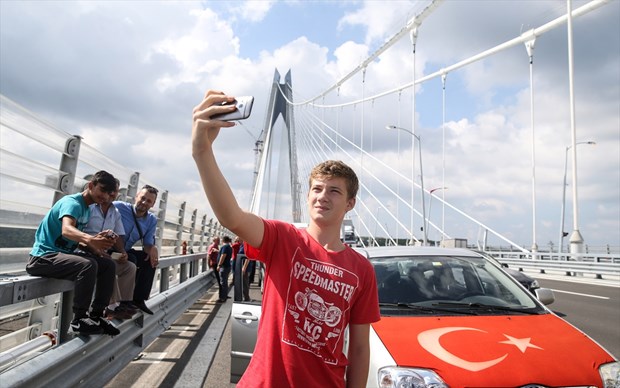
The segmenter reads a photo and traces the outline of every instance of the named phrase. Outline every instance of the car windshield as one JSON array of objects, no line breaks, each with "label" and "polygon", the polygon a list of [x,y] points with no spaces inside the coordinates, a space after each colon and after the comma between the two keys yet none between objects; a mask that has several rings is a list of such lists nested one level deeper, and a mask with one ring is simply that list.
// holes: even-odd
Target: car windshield
[{"label": "car windshield", "polygon": [[470,314],[477,315],[510,314],[537,314],[546,313],[545,309],[520,287],[516,281],[506,274],[496,265],[481,257],[435,256],[397,256],[376,258],[370,260],[375,269],[382,315],[457,315]]}]

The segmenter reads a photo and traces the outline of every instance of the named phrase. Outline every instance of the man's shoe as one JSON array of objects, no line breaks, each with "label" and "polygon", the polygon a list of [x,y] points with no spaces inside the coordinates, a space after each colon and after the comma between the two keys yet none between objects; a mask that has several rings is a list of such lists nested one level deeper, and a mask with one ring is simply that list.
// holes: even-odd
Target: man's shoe
[{"label": "man's shoe", "polygon": [[111,323],[106,319],[102,317],[99,317],[95,318],[91,318],[94,320],[98,320],[100,326],[103,331],[103,334],[114,336],[120,334],[120,330],[117,328]]},{"label": "man's shoe", "polygon": [[132,315],[132,316],[137,313],[139,309],[136,307],[130,307],[130,305],[128,304],[124,304],[120,303],[115,309],[115,311],[121,311],[126,312]]},{"label": "man's shoe", "polygon": [[70,327],[73,332],[77,334],[82,335],[103,334],[104,331],[100,324],[99,320],[95,318],[84,317],[84,318],[75,319],[70,323]]},{"label": "man's shoe", "polygon": [[108,308],[105,309],[104,316],[108,319],[118,319],[120,320],[131,319],[133,315],[130,312],[119,307],[115,308],[117,309],[112,310]]},{"label": "man's shoe", "polygon": [[134,301],[122,301],[119,303],[119,307],[130,310],[134,310],[136,312],[140,309],[132,302]]},{"label": "man's shoe", "polygon": [[132,303],[138,308],[145,313],[151,315],[153,315],[153,312],[146,306],[145,301],[140,301],[134,300]]}]

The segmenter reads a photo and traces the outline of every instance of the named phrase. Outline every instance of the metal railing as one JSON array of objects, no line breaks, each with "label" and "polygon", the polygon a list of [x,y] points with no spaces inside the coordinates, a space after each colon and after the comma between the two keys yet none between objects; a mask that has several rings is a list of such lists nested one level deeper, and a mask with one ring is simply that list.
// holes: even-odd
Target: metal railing
[{"label": "metal railing", "polygon": [[587,275],[597,279],[603,279],[618,280],[620,285],[620,254],[594,253],[583,253],[577,254],[540,252],[536,253],[524,254],[522,252],[492,251],[487,250],[486,252],[497,258],[501,262],[518,269],[523,272],[526,269],[535,270],[542,274],[547,273],[563,274],[569,276],[583,277]]},{"label": "metal railing", "polygon": [[[203,263],[204,253],[164,258],[160,261],[160,266],[166,269],[179,264],[197,269],[197,274],[189,273],[188,277],[174,286],[164,290],[147,301],[154,315],[135,314],[133,318],[122,322],[118,327],[121,333],[113,338],[103,335],[86,337],[78,336],[66,342],[61,346],[53,347],[55,342],[54,333],[49,333],[0,354],[0,378],[3,387],[36,386],[56,387],[77,386],[100,386],[112,378],[163,332],[215,283],[215,279],[211,270],[207,270]],[[38,282],[40,278],[28,277],[20,282],[24,284]]]},{"label": "metal railing", "polygon": [[[87,144],[79,137],[61,130],[0,94],[0,127],[2,138],[0,145],[0,186],[3,192],[0,201],[0,326],[12,323],[10,330],[0,337],[1,361],[13,365],[28,359],[24,354],[40,353],[41,347],[67,348],[57,346],[68,339],[64,322],[70,317],[73,282],[27,276],[25,270],[35,229],[53,204],[65,195],[81,192],[90,175],[99,170],[107,170],[122,182],[119,200],[132,201],[143,183],[160,188],[160,195],[152,211],[157,217],[156,244],[161,257],[150,299],[157,303],[164,296],[161,312],[168,322],[171,316],[170,306],[179,303],[175,298],[180,297],[185,305],[195,300],[179,293],[199,278],[206,278],[206,260],[204,251],[214,236],[231,235],[228,231],[206,214],[141,176],[139,172],[129,170]],[[158,335],[156,330],[140,330],[140,342],[146,344]],[[180,257],[184,240],[187,244],[187,252],[197,254]],[[200,295],[193,291],[190,296],[196,298]],[[6,380],[4,374],[0,378],[4,384]],[[135,325],[125,322],[122,327]],[[100,341],[90,339],[88,344]],[[131,321],[139,323],[139,317]]]}]

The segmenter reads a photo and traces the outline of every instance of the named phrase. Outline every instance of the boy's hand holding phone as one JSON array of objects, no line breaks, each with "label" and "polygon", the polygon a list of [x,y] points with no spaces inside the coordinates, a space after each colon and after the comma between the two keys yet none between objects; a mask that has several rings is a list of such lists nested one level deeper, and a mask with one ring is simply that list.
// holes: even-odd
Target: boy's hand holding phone
[{"label": "boy's hand holding phone", "polygon": [[226,106],[235,105],[237,109],[234,111],[227,113],[213,115],[211,119],[215,120],[228,121],[247,119],[250,115],[252,110],[254,98],[253,96],[243,96],[241,97],[236,97],[235,100],[221,104],[222,106]]}]

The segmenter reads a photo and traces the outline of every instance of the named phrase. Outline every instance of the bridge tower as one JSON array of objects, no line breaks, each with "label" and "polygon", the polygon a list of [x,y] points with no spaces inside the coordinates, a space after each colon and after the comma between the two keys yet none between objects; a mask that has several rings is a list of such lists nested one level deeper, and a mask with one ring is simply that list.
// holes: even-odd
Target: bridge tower
[{"label": "bridge tower", "polygon": [[251,211],[258,215],[260,211],[261,197],[266,172],[273,143],[273,127],[280,115],[285,123],[288,146],[288,153],[290,164],[290,182],[292,205],[292,216],[293,222],[301,222],[301,187],[298,178],[297,155],[294,120],[293,105],[291,71],[287,72],[283,83],[280,83],[280,74],[276,68],[270,94],[270,98],[263,131],[257,143],[262,145],[262,147],[257,147],[260,157],[259,165],[257,169],[253,195],[251,205]]}]

